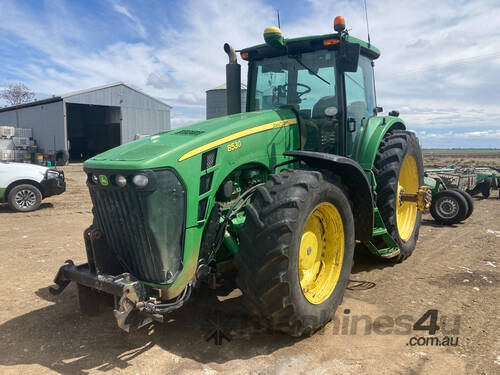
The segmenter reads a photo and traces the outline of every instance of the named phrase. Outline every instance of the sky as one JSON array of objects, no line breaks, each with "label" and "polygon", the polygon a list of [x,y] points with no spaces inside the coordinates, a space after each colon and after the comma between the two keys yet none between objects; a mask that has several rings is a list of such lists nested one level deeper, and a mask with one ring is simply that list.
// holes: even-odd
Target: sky
[{"label": "sky", "polygon": [[[366,22],[362,0],[291,0],[285,1],[241,0],[90,0],[82,1],[0,0],[0,90],[15,82],[22,82],[35,91],[38,99],[115,82],[122,81],[172,105],[172,127],[179,127],[205,120],[205,91],[224,83],[226,58],[222,47],[226,41],[238,49],[264,42],[262,35],[264,28],[277,24],[276,9],[280,11],[281,29],[284,37],[295,37],[333,32],[333,18],[338,15],[344,16],[351,35],[366,40]],[[375,66],[378,105],[384,107],[384,113],[397,109],[409,128],[417,133],[423,148],[500,148],[500,0],[387,0],[383,1],[367,0],[371,41],[382,53]],[[246,66],[242,63],[242,79],[246,81]]]}]

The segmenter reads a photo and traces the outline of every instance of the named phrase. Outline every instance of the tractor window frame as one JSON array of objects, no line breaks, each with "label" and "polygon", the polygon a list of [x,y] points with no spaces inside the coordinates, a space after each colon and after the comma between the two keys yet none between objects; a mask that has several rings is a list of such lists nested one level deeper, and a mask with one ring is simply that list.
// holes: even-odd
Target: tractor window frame
[{"label": "tractor window frame", "polygon": [[[247,112],[259,111],[269,109],[278,109],[282,106],[296,106],[298,111],[301,103],[296,102],[297,87],[295,85],[299,77],[299,72],[307,70],[296,61],[292,56],[302,56],[306,55],[311,56],[314,54],[324,54],[329,56],[328,63],[323,62],[324,66],[320,66],[317,70],[322,74],[321,70],[329,67],[333,69],[326,79],[333,87],[329,94],[337,98],[337,109],[341,106],[338,100],[340,90],[337,63],[337,51],[328,48],[316,49],[318,50],[308,51],[303,53],[290,55],[285,54],[276,56],[267,57],[260,59],[250,60],[248,65],[247,80],[248,85],[247,90],[247,99],[246,108]],[[264,61],[276,60],[277,59],[287,60],[293,69],[286,73],[287,77],[287,81],[290,85],[287,94],[286,102],[277,102],[275,106],[264,107],[260,102],[257,106],[257,88],[258,70]],[[310,73],[306,73],[311,75],[311,80],[317,84],[315,80],[322,84],[321,79]],[[312,103],[311,93],[304,94],[304,100],[308,100]],[[312,105],[309,105],[309,109],[312,109]]]}]

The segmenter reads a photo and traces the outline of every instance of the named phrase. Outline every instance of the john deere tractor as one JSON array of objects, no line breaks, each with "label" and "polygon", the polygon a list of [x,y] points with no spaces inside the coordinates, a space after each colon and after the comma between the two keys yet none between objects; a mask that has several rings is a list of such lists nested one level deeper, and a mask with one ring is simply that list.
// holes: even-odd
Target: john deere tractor
[{"label": "john deere tractor", "polygon": [[[349,35],[342,17],[336,17],[332,34],[285,39],[277,26],[264,30],[265,43],[237,51],[225,44],[230,61],[226,68],[229,115],[158,134],[117,147],[87,160],[84,165],[93,206],[94,222],[84,233],[88,263],[76,265],[69,261],[58,272],[52,292],[59,293],[73,280],[78,286],[80,310],[91,313],[97,312],[102,295],[114,296],[115,316],[121,329],[129,330],[133,315],[157,320],[186,303],[195,288],[217,285],[217,275],[232,268],[246,303],[255,316],[271,328],[296,336],[312,333],[330,320],[343,297],[352,267],[354,247],[364,247],[377,257],[396,262],[402,261],[412,254],[418,237],[422,211],[429,202],[429,195],[423,184],[423,171],[421,150],[416,135],[408,130],[396,111],[380,117],[375,97],[373,65],[381,53],[374,46]],[[248,62],[247,111],[241,114],[240,71],[236,51]]]}]

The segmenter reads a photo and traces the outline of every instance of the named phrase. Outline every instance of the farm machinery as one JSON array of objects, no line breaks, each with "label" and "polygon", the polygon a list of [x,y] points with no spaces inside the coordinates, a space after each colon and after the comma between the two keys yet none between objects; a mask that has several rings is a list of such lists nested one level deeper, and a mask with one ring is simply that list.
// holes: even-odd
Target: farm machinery
[{"label": "farm machinery", "polygon": [[246,305],[254,315],[270,328],[296,336],[313,333],[329,321],[342,300],[352,267],[355,245],[363,246],[380,259],[401,262],[414,252],[421,222],[421,214],[430,203],[430,193],[424,183],[422,156],[418,140],[395,111],[381,117],[375,101],[373,62],[381,55],[377,48],[348,34],[343,17],[336,17],[332,34],[285,39],[279,28],[269,27],[264,32],[265,43],[238,51],[242,59],[248,61],[247,112],[241,114],[240,69],[235,50],[227,44],[223,47],[230,58],[226,70],[229,115],[154,135],[110,150],[85,161],[84,166],[93,207],[94,222],[84,233],[88,262],[77,265],[70,261],[59,269],[52,292],[57,295],[72,281],[77,284],[80,309],[88,313],[98,313],[100,295],[114,296],[114,313],[119,326],[128,331],[132,322],[162,321],[165,315],[185,305],[195,288],[216,286],[221,273],[229,270],[234,274]]},{"label": "farm machinery", "polygon": [[430,209],[430,213],[436,221],[442,224],[455,224],[468,218],[472,213],[474,209],[473,195],[481,194],[484,198],[488,198],[492,189],[498,189],[500,199],[500,169],[493,167],[464,167],[450,166],[446,168],[430,169],[425,171],[424,176],[425,184],[430,187],[432,195],[432,200]]}]

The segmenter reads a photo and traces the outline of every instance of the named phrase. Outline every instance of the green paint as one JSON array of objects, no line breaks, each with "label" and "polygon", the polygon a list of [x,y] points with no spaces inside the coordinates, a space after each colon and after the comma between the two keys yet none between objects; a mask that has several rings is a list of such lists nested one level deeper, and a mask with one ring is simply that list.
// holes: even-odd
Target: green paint
[{"label": "green paint", "polygon": [[380,143],[387,132],[391,129],[397,128],[402,129],[406,129],[404,123],[400,118],[389,116],[376,116],[368,119],[362,129],[358,132],[353,149],[353,154],[351,157],[355,160],[365,169],[372,169]]},{"label": "green paint", "polygon": [[0,188],[0,201],[3,201],[4,199],[5,192],[6,188]]}]

